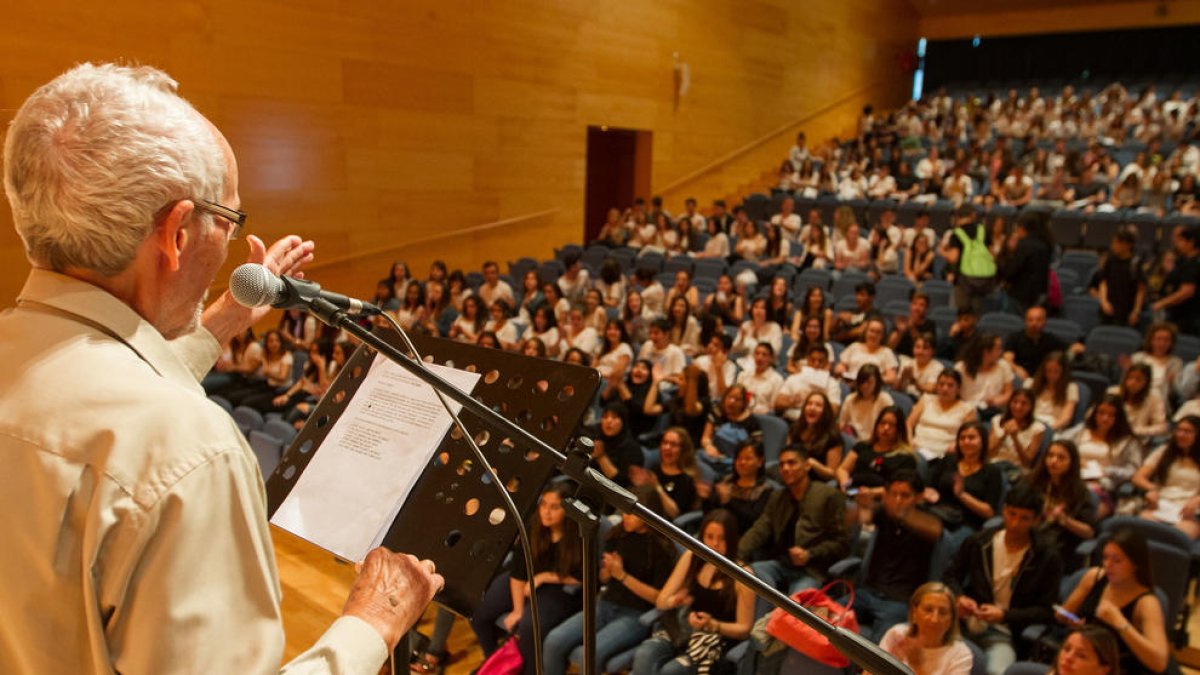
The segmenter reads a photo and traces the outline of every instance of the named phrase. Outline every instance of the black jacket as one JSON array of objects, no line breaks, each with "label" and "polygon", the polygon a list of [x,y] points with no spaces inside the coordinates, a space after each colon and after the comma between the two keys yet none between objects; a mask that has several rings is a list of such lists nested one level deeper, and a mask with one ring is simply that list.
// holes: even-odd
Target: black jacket
[{"label": "black jacket", "polygon": [[1001,272],[1003,278],[1007,284],[1009,295],[1017,299],[1024,308],[1035,304],[1048,290],[1048,272],[1051,260],[1051,251],[1049,246],[1039,239],[1027,235],[1018,244]]},{"label": "black jacket", "polygon": [[[1053,618],[1052,604],[1058,600],[1062,568],[1061,562],[1054,548],[1041,538],[1035,537],[1016,574],[1010,607],[1006,614],[1006,623],[1011,630],[1018,657],[1023,656],[1025,651],[1020,639],[1021,632],[1029,625],[1051,623]],[[972,535],[958,550],[945,574],[945,582],[959,595],[967,595],[982,604],[994,602],[992,583],[993,553],[993,537],[1002,527],[993,527]]]}]

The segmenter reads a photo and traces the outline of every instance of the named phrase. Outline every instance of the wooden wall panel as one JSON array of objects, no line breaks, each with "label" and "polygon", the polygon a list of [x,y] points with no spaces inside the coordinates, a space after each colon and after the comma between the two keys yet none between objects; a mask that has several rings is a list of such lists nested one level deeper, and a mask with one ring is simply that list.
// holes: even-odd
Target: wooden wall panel
[{"label": "wooden wall panel", "polygon": [[[240,157],[242,198],[254,232],[269,239],[292,230],[319,240],[319,255],[335,259],[371,252],[374,264],[338,264],[319,269],[323,285],[366,295],[391,258],[405,257],[420,271],[436,256],[473,270],[486,257],[549,254],[553,247],[582,237],[587,125],[607,125],[651,132],[653,154],[645,180],[655,191],[671,185],[720,157],[872,82],[886,82],[813,121],[811,139],[850,128],[862,100],[887,105],[902,100],[908,77],[897,68],[896,51],[914,44],[918,20],[908,3],[889,0],[655,0],[603,3],[581,0],[392,0],[370,3],[341,0],[111,0],[105,3],[49,0],[6,5],[0,43],[0,124],[38,86],[78,61],[120,59],[163,67],[181,82],[182,92],[223,130]],[[704,201],[726,195],[777,163],[790,138],[743,159],[733,168],[681,186],[666,196],[672,209],[690,189]],[[6,208],[0,211],[0,306],[12,302],[27,268]],[[423,238],[544,210],[554,213],[497,234],[477,234],[397,251],[377,251]],[[675,102],[674,53],[691,67],[691,90]],[[241,248],[235,248],[229,268],[241,260]]]},{"label": "wooden wall panel", "polygon": [[926,16],[920,19],[920,34],[930,39],[966,38],[975,35],[994,36],[1083,31],[1114,30],[1162,27],[1200,24],[1200,0],[1172,0],[1168,2],[1109,2],[1099,5],[1064,6]]}]

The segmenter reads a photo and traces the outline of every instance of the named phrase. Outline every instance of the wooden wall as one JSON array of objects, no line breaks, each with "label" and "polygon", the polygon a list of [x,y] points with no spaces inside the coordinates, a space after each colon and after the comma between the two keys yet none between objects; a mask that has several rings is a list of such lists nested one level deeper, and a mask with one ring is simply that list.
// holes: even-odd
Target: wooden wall
[{"label": "wooden wall", "polygon": [[1166,3],[1142,1],[1107,2],[1093,6],[1079,5],[998,11],[994,11],[997,3],[978,3],[993,11],[921,17],[919,33],[929,39],[965,38],[978,34],[984,36],[1023,35],[1042,33],[1113,30],[1162,27],[1200,24],[1200,0],[1171,0]]},{"label": "wooden wall", "polygon": [[[0,42],[0,124],[34,88],[78,61],[124,59],[163,67],[181,82],[183,92],[226,133],[240,159],[243,206],[250,214],[249,229],[267,238],[293,231],[318,240],[320,257],[346,261],[373,250],[370,262],[327,265],[320,282],[348,293],[368,294],[387,269],[388,248],[494,221],[552,209],[551,222],[510,229],[486,242],[465,235],[413,253],[410,261],[421,275],[434,255],[473,270],[485,257],[513,257],[513,250],[545,257],[553,246],[582,238],[586,126],[602,124],[653,131],[652,185],[690,189],[678,179],[870,82],[884,82],[862,95],[882,106],[902,102],[911,78],[900,71],[898,53],[916,43],[917,17],[908,3],[889,0],[646,0],[637,2],[437,0],[358,2],[351,0],[111,0],[101,3],[46,0],[6,3]],[[0,306],[11,303],[28,268],[6,210],[0,212]],[[691,68],[691,89],[675,105],[673,62],[674,53]],[[827,114],[819,131],[853,128],[854,108]],[[697,198],[724,196],[737,185],[706,183]],[[766,169],[779,161],[777,149],[762,157]]]}]

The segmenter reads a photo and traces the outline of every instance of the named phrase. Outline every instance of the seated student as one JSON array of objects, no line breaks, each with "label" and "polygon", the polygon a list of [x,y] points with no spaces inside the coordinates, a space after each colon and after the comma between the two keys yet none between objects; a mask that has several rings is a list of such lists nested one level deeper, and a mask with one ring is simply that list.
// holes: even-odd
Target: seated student
[{"label": "seated student", "polygon": [[886,485],[881,503],[867,511],[867,521],[875,526],[873,549],[862,577],[863,581],[856,589],[853,607],[858,617],[864,636],[877,640],[892,627],[905,620],[908,597],[928,579],[934,548],[942,533],[942,521],[923,509],[922,498],[924,483],[915,471],[906,469],[894,472]]},{"label": "seated student", "polygon": [[682,514],[694,510],[698,504],[697,476],[698,472],[694,447],[689,433],[683,427],[670,427],[663,433],[659,443],[660,462],[650,469],[635,465],[630,467],[631,482],[633,486],[647,485],[654,489],[662,503],[664,516],[672,520]]},{"label": "seated student", "polygon": [[1200,446],[1196,440],[1200,431],[1200,417],[1188,415],[1176,424],[1170,441],[1151,453],[1134,475],[1131,481],[1135,487],[1144,492],[1141,517],[1173,525],[1193,539],[1200,537],[1200,524],[1196,519],[1200,501]]},{"label": "seated student", "polygon": [[[559,327],[560,335],[560,349],[565,353],[573,349],[577,349],[590,357],[594,357],[600,349],[600,337],[597,331],[586,323],[583,308],[579,305],[573,305],[568,313],[568,320]],[[500,341],[504,345],[504,337],[500,335]]]},{"label": "seated student", "polygon": [[871,363],[860,368],[855,384],[855,389],[844,401],[839,413],[839,425],[843,431],[859,439],[867,437],[869,430],[873,428],[875,420],[882,409],[895,403],[888,392],[882,390],[882,380],[879,369]]},{"label": "seated student", "polygon": [[1182,360],[1173,354],[1177,332],[1175,325],[1168,323],[1155,323],[1148,327],[1142,349],[1131,356],[1131,363],[1135,364],[1144,363],[1150,366],[1152,373],[1151,387],[1165,401],[1169,403],[1173,394],[1177,391],[1183,368]]},{"label": "seated student", "polygon": [[1005,475],[1012,475],[1014,468],[1019,474],[1032,470],[1036,458],[1041,448],[1044,436],[1048,431],[1047,426],[1033,417],[1034,400],[1033,395],[1028,389],[1021,389],[1013,393],[1003,414],[993,417],[991,423],[992,430],[989,441],[991,461],[1005,466]]},{"label": "seated student", "polygon": [[728,387],[735,383],[738,372],[738,367],[729,354],[733,341],[731,337],[723,332],[718,331],[713,333],[705,347],[705,353],[693,360],[693,364],[705,375],[713,396],[718,398],[723,396]]},{"label": "seated student", "polygon": [[961,376],[956,370],[943,370],[938,376],[936,393],[923,395],[914,406],[908,418],[909,436],[913,445],[927,460],[934,461],[942,458],[954,447],[956,433],[963,425],[976,419],[976,407],[960,398]]},{"label": "seated student", "polygon": [[882,319],[882,314],[872,306],[876,290],[874,284],[867,282],[862,282],[854,287],[856,307],[853,312],[840,312],[834,315],[834,324],[830,330],[833,340],[845,344],[850,344],[863,338],[867,321],[871,319]]},{"label": "seated student", "polygon": [[916,291],[910,299],[908,316],[896,316],[893,320],[894,327],[887,339],[887,346],[893,350],[899,357],[912,357],[914,343],[922,334],[936,334],[937,328],[935,323],[926,316],[929,305],[929,297],[922,293]]},{"label": "seated student", "polygon": [[789,444],[803,446],[809,455],[809,468],[812,475],[818,480],[832,480],[844,461],[843,441],[832,405],[822,392],[815,392],[808,395],[801,409],[801,415],[789,430]]},{"label": "seated student", "polygon": [[1119,675],[1119,652],[1117,640],[1109,630],[1095,625],[1084,625],[1072,631],[1064,641],[1054,661],[1054,666],[1047,675]]},{"label": "seated student", "polygon": [[917,400],[926,394],[935,394],[938,377],[945,368],[943,364],[934,358],[936,343],[935,332],[921,334],[913,340],[912,357],[900,357],[900,367],[896,388]]},{"label": "seated student", "polygon": [[1111,395],[1107,395],[1091,408],[1083,424],[1060,434],[1059,438],[1074,441],[1080,452],[1083,478],[1101,499],[1100,518],[1111,515],[1115,506],[1115,494],[1120,485],[1128,481],[1142,464],[1143,456],[1143,447],[1139,439],[1133,435],[1120,399]]},{"label": "seated student", "polygon": [[[635,646],[649,636],[649,628],[641,625],[640,616],[654,607],[659,593],[673,570],[676,557],[675,549],[669,541],[652,530],[636,515],[624,514],[619,527],[613,527],[606,541],[599,570],[600,580],[604,585],[597,602],[596,613],[596,663],[605,663],[611,657]],[[578,664],[582,663],[583,613],[578,613],[549,631],[544,643],[543,666],[545,675],[564,675],[569,661]],[[649,485],[634,489],[639,502],[658,515],[664,514],[658,492]]]},{"label": "seated student", "polygon": [[953,361],[960,361],[968,345],[972,343],[978,334],[977,326],[979,315],[967,307],[959,307],[956,320],[951,326],[944,342],[939,345],[937,357]]},{"label": "seated student", "polygon": [[[657,631],[634,651],[632,675],[684,675],[697,672],[708,672],[729,648],[748,637],[753,620],[755,596],[749,588],[735,582],[711,564],[686,550],[678,559],[672,572],[656,599],[656,608],[663,612],[662,623],[672,628]],[[727,511],[719,509],[706,514],[700,525],[700,540],[717,553],[731,558],[736,554],[739,544],[737,524]],[[673,645],[673,636],[689,633],[680,648]],[[686,619],[676,613],[686,609]]]},{"label": "seated student", "polygon": [[1118,396],[1123,402],[1126,414],[1134,435],[1144,440],[1165,436],[1168,430],[1165,403],[1159,394],[1151,388],[1152,371],[1149,365],[1144,363],[1137,363],[1130,366],[1126,371],[1120,384],[1109,387],[1106,393]]},{"label": "seated student", "polygon": [[1044,307],[1034,306],[1026,310],[1024,320],[1024,330],[1009,334],[1004,342],[1004,357],[1012,366],[1014,371],[1023,379],[1031,377],[1049,353],[1068,351],[1068,346],[1054,334],[1046,331],[1047,313]]},{"label": "seated student", "polygon": [[1069,363],[1064,352],[1056,351],[1046,355],[1033,377],[1024,380],[1024,386],[1030,390],[1035,400],[1034,417],[1054,431],[1061,431],[1071,426],[1079,399],[1078,385],[1071,380]]},{"label": "seated student", "polygon": [[1149,546],[1141,534],[1131,529],[1116,529],[1102,546],[1102,566],[1088,569],[1063,604],[1063,608],[1080,619],[1075,622],[1060,613],[1054,613],[1055,620],[1075,628],[1084,624],[1102,626],[1115,634],[1118,640],[1120,671],[1121,675],[1146,675],[1166,672],[1169,662],[1170,649],[1163,620],[1163,609],[1154,591]]},{"label": "seated student", "polygon": [[686,363],[686,355],[680,347],[670,342],[670,333],[671,325],[668,319],[659,317],[650,324],[648,335],[648,340],[642,345],[637,359],[650,361],[653,369],[659,369],[663,378],[668,382],[677,385],[682,381],[682,376]]},{"label": "seated student", "polygon": [[802,448],[789,445],[780,452],[779,468],[783,489],[773,494],[763,513],[741,540],[738,549],[739,558],[744,560],[759,559],[751,565],[755,574],[777,588],[791,593],[802,588],[815,586],[825,579],[829,565],[843,558],[850,549],[846,530],[844,498],[839,491],[821,482],[812,481],[809,476],[807,452]]},{"label": "seated student", "polygon": [[[878,415],[869,439],[858,442],[847,455],[847,460],[838,471],[838,485],[844,488],[852,486],[858,489],[858,500],[860,504],[871,505],[882,496],[883,488],[896,472],[902,470],[917,470],[918,466],[915,451],[909,446],[903,410],[893,405],[884,408]],[[849,472],[844,468],[852,461]]]},{"label": "seated student", "polygon": [[592,458],[596,468],[607,477],[622,486],[630,486],[630,466],[643,466],[644,454],[640,445],[631,432],[628,422],[628,413],[625,405],[619,401],[608,403],[604,408],[598,427],[595,431],[595,440]]},{"label": "seated student", "polygon": [[[490,656],[498,647],[504,631],[517,635],[524,666],[524,675],[532,675],[535,671],[533,640],[544,639],[546,633],[581,609],[581,595],[577,587],[582,574],[578,529],[565,515],[563,500],[571,496],[571,490],[564,483],[550,483],[543,489],[538,506],[529,523],[529,535],[533,550],[533,571],[526,571],[522,555],[515,556],[511,572],[498,576],[490,585],[470,621],[485,657]],[[535,637],[528,607],[531,595],[537,593],[541,634]],[[507,613],[502,630],[496,624],[497,619]]]},{"label": "seated student", "polygon": [[[823,336],[824,328],[820,318],[816,317],[809,317],[802,322],[802,328],[798,341],[788,348],[786,365],[788,374],[796,374],[801,370],[811,349],[815,346],[824,347],[829,362],[834,361],[834,351],[832,345],[826,341]],[[826,370],[831,370],[827,365]]]},{"label": "seated student", "polygon": [[962,397],[973,404],[982,411],[985,420],[1004,408],[1012,391],[1013,381],[1013,372],[1007,361],[1002,358],[1003,347],[1000,338],[996,335],[984,333],[978,335],[964,349],[961,360],[955,363],[954,368],[963,375]]},{"label": "seated student", "polygon": [[859,370],[865,365],[874,365],[880,370],[884,383],[894,384],[899,363],[893,351],[882,343],[886,328],[883,319],[867,319],[862,340],[854,343],[844,349],[833,372],[849,380],[855,379]]},{"label": "seated student", "polygon": [[841,402],[841,388],[839,380],[830,373],[827,348],[823,343],[814,343],[808,347],[807,358],[803,367],[786,379],[776,395],[774,405],[777,413],[785,419],[793,421],[800,418],[802,406],[811,394],[823,393],[836,414]]},{"label": "seated student", "polygon": [[917,675],[968,675],[972,672],[973,654],[959,636],[957,602],[954,592],[942,582],[925,583],[914,591],[908,606],[908,622],[894,625],[882,638],[880,647],[898,659]]},{"label": "seated student", "polygon": [[983,648],[987,656],[987,673],[998,675],[1019,658],[1026,658],[1030,647],[1021,638],[1022,631],[1029,625],[1049,622],[1052,617],[1051,600],[1057,596],[1061,577],[1061,563],[1053,548],[1033,535],[1044,508],[1043,496],[1028,485],[1018,484],[1009,491],[1004,502],[1002,524],[971,535],[957,550],[945,574],[946,583],[959,595],[957,607],[967,636]]},{"label": "seated student", "polygon": [[783,384],[783,377],[774,369],[775,353],[770,343],[762,342],[755,346],[753,353],[753,368],[749,370],[743,370],[737,377],[736,384],[745,388],[752,396],[751,411],[756,414],[770,414],[773,408],[775,396]]},{"label": "seated student", "polygon": [[1077,556],[1075,550],[1079,543],[1094,537],[1097,514],[1096,502],[1081,477],[1079,451],[1071,441],[1057,440],[1050,444],[1046,452],[1026,480],[1029,485],[1045,496],[1045,506],[1038,532],[1057,551],[1066,571],[1076,569]]},{"label": "seated student", "polygon": [[731,353],[739,358],[738,365],[743,370],[753,370],[753,351],[757,345],[764,342],[770,345],[776,354],[782,349],[782,330],[779,324],[768,319],[767,298],[757,298],[750,307],[750,319],[742,323],[732,346]]},{"label": "seated student", "polygon": [[958,430],[953,452],[933,465],[930,478],[930,487],[926,489],[926,501],[932,505],[948,530],[954,531],[962,527],[974,531],[981,529],[985,522],[996,514],[1002,495],[1004,478],[999,467],[987,462],[987,427],[983,422],[967,422]]},{"label": "seated student", "polygon": [[693,356],[699,352],[701,327],[699,322],[691,312],[692,306],[684,296],[680,295],[668,301],[668,310],[667,317],[671,326],[668,332],[668,338],[671,343],[680,347],[688,357]]},{"label": "seated student", "polygon": [[700,444],[702,452],[698,454],[699,458],[710,466],[721,476],[728,472],[736,452],[746,443],[761,445],[762,433],[758,420],[754,418],[749,408],[752,396],[743,386],[735,385],[727,390],[721,401],[719,408],[715,407],[705,425]]},{"label": "seated student", "polygon": [[746,442],[736,453],[732,472],[717,481],[701,506],[705,512],[721,509],[727,510],[735,517],[740,531],[748,531],[762,514],[771,496],[777,489],[777,485],[766,478],[765,467],[765,457],[760,445]]}]

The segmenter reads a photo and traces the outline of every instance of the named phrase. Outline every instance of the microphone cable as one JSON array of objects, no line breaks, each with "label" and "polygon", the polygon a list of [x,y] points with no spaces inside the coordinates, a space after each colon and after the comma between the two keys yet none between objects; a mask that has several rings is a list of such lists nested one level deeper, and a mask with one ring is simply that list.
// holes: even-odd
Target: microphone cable
[{"label": "microphone cable", "polygon": [[[516,524],[527,571],[527,582],[530,587],[529,596],[536,675],[543,675],[542,646],[539,609],[533,580],[535,575],[532,549],[524,521],[519,511],[498,475],[442,392],[433,387],[434,392],[473,452],[476,459],[491,478],[490,482],[494,485],[501,497],[506,511],[513,517]],[[416,363],[426,369],[425,362],[406,332],[389,312],[384,312],[380,315],[397,331]]]}]

